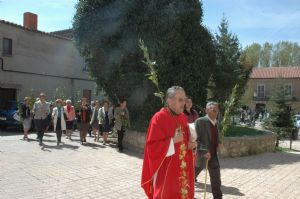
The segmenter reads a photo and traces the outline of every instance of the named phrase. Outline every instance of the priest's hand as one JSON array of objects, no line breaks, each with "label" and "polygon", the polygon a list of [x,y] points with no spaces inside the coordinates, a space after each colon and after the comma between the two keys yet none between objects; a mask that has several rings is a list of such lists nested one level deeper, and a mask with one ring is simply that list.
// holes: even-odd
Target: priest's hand
[{"label": "priest's hand", "polygon": [[176,143],[183,141],[183,134],[181,130],[180,129],[176,129],[175,134],[173,138],[173,142]]},{"label": "priest's hand", "polygon": [[211,156],[212,155],[208,152],[209,153],[204,154],[204,158],[207,158],[205,159],[210,160]]},{"label": "priest's hand", "polygon": [[189,150],[194,149],[197,147],[197,142],[190,142],[189,140],[188,144],[188,148]]}]

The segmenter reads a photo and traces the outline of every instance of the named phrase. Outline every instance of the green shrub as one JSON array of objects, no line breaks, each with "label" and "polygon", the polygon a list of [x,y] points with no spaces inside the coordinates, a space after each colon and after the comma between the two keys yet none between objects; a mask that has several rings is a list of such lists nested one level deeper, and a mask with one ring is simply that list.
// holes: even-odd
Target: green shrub
[{"label": "green shrub", "polygon": [[226,134],[225,133],[225,137],[237,137],[248,136],[252,136],[263,135],[264,133],[264,131],[258,130],[253,128],[241,126],[232,126],[234,125],[230,126]]}]

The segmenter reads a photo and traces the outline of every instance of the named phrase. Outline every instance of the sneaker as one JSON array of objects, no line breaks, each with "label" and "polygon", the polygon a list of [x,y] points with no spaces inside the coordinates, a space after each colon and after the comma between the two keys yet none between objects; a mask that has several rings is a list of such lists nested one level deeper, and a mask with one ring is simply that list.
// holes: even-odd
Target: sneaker
[{"label": "sneaker", "polygon": [[43,144],[41,140],[39,143],[39,146],[42,146]]}]

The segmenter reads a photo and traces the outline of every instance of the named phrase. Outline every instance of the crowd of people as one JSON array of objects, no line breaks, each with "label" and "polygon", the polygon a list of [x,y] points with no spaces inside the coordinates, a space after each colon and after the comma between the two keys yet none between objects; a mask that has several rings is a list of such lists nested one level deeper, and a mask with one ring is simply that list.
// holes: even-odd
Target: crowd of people
[{"label": "crowd of people", "polygon": [[[220,137],[219,126],[217,118],[219,111],[217,102],[208,102],[205,109],[206,116],[199,117],[199,112],[194,109],[191,97],[185,95],[184,88],[177,86],[173,86],[167,90],[166,97],[166,107],[164,107],[153,116],[150,122],[146,138],[143,163],[141,184],[148,198],[180,198],[193,199],[195,183],[200,172],[204,169],[209,173],[213,197],[215,199],[222,199],[220,166],[217,151],[223,146]],[[82,98],[78,109],[74,108],[71,100],[56,99],[55,103],[52,108],[46,100],[46,95],[41,93],[31,109],[29,103],[29,98],[25,96],[21,111],[21,116],[24,129],[24,140],[28,139],[28,132],[31,128],[32,120],[37,132],[37,139],[42,146],[44,133],[50,127],[50,120],[53,125],[53,130],[56,134],[58,147],[60,145],[62,136],[65,132],[67,139],[72,140],[72,136],[75,122],[79,131],[81,145],[86,143],[86,137],[89,132],[94,135],[94,141],[98,142],[101,135],[102,137],[104,146],[108,141],[108,135],[113,128],[117,131],[118,139],[118,151],[123,152],[123,141],[124,133],[129,124],[129,114],[126,100],[121,101],[118,106],[114,106],[108,101],[101,101],[97,100],[89,104],[87,98]]]},{"label": "crowd of people", "polygon": [[255,126],[255,122],[257,121],[261,122],[265,119],[269,118],[269,114],[267,110],[264,108],[258,108],[254,111],[249,108],[250,107],[245,106],[239,109],[240,119],[240,123],[243,124],[247,124],[249,126]]},{"label": "crowd of people", "polygon": [[40,93],[39,97],[35,101],[32,107],[29,105],[30,98],[25,96],[24,101],[21,107],[20,114],[22,121],[24,134],[23,140],[28,140],[28,133],[33,123],[37,134],[37,140],[39,141],[39,145],[43,146],[43,137],[45,132],[52,126],[57,138],[57,147],[61,144],[62,135],[65,134],[67,139],[72,140],[72,132],[73,134],[75,124],[79,131],[80,141],[82,145],[87,142],[86,137],[88,133],[93,133],[95,142],[99,142],[100,136],[102,136],[104,145],[108,144],[108,135],[112,130],[113,126],[116,130],[118,135],[118,149],[121,153],[123,150],[123,139],[125,131],[129,123],[129,113],[127,107],[127,100],[122,100],[119,105],[114,106],[108,101],[105,100],[101,102],[98,100],[94,101],[89,104],[87,98],[82,98],[78,110],[73,106],[71,100],[56,99],[54,105],[46,101],[46,96],[44,93]]}]

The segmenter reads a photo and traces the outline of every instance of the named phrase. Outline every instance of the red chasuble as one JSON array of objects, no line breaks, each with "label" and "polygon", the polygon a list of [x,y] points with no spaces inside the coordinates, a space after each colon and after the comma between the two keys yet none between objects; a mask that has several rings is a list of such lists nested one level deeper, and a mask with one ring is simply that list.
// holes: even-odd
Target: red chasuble
[{"label": "red chasuble", "polygon": [[[173,115],[165,108],[163,108],[155,114],[151,120],[146,139],[141,184],[145,192],[149,199],[194,199],[194,166],[192,150],[188,150],[189,131],[188,122],[184,114]],[[172,137],[173,139],[176,129],[180,126],[184,135],[184,141],[175,144],[175,154],[166,157],[169,147]],[[154,175],[156,174],[155,183],[154,180]]]}]

